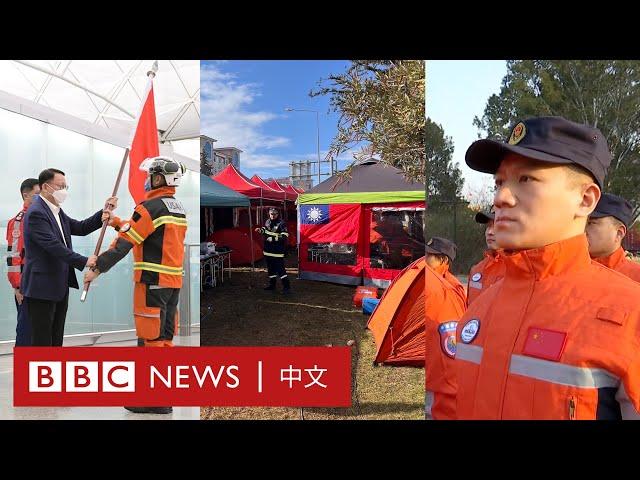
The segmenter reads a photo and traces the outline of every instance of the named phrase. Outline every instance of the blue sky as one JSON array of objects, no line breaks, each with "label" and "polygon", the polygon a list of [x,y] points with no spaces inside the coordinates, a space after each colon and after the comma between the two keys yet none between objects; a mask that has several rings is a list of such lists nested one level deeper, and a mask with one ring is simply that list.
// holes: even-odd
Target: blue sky
[{"label": "blue sky", "polygon": [[[319,79],[343,72],[348,68],[349,61],[202,61],[201,66],[201,130],[203,134],[217,139],[216,147],[234,146],[242,150],[240,164],[242,173],[250,177],[256,173],[263,177],[284,177],[289,175],[289,162],[317,158],[316,147],[316,114],[307,112],[285,112],[283,108],[318,110],[320,123],[320,151],[323,159],[336,132],[338,117],[336,113],[329,114],[329,97],[309,97],[309,91],[316,88]],[[354,158],[348,153],[340,156],[338,168],[342,168]]]},{"label": "blue sky", "polygon": [[434,61],[428,60],[427,64],[426,93],[426,114],[435,122],[441,124],[446,135],[452,137],[455,148],[453,158],[454,162],[459,164],[465,179],[464,194],[485,189],[494,183],[491,175],[476,172],[468,168],[464,160],[466,149],[478,138],[479,130],[472,124],[474,116],[481,117],[488,99],[493,93],[499,93],[502,79],[507,74],[506,61],[501,60],[451,61],[438,60]]}]

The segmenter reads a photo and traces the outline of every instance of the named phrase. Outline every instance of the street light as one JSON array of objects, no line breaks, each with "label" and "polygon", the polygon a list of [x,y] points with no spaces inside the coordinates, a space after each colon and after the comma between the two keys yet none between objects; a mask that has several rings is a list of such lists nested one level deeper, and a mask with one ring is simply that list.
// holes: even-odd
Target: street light
[{"label": "street light", "polygon": [[[300,112],[311,112],[316,114],[317,132],[317,150],[318,172],[318,184],[322,183],[321,182],[320,167],[321,167],[320,158],[320,145],[319,122],[319,112],[315,110],[299,109],[294,109],[289,107],[285,107],[285,111],[291,112],[295,111]],[[331,168],[331,172],[333,175],[333,168]],[[333,163],[331,166],[333,167]]]}]

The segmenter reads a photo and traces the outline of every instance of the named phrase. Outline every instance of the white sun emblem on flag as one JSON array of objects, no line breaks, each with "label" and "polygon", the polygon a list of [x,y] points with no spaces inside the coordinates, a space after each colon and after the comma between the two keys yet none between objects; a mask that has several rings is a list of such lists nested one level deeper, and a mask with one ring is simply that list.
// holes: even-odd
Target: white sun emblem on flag
[{"label": "white sun emblem on flag", "polygon": [[307,211],[307,216],[310,221],[315,223],[318,222],[322,220],[322,212],[319,208],[315,207],[312,208]]}]

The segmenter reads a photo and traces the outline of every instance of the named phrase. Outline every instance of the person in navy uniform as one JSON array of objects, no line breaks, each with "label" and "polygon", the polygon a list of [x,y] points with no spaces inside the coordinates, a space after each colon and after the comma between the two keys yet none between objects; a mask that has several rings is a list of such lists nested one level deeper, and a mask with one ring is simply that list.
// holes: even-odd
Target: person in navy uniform
[{"label": "person in navy uniform", "polygon": [[289,235],[286,223],[280,217],[278,209],[274,208],[269,208],[269,217],[265,223],[265,226],[256,228],[255,231],[263,234],[264,242],[263,252],[267,264],[269,283],[265,290],[275,290],[278,277],[281,279],[284,294],[290,294],[290,283],[284,265],[284,259]]}]

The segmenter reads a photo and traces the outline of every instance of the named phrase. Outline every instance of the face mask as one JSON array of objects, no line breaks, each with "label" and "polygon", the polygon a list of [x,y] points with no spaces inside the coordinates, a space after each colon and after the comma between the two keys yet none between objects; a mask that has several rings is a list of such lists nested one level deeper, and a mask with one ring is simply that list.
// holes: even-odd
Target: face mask
[{"label": "face mask", "polygon": [[144,191],[147,192],[151,190],[151,186],[150,177],[147,177],[144,184]]},{"label": "face mask", "polygon": [[66,200],[68,196],[68,192],[65,188],[61,190],[56,190],[52,192],[52,195],[58,204],[62,204]]}]

